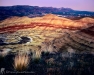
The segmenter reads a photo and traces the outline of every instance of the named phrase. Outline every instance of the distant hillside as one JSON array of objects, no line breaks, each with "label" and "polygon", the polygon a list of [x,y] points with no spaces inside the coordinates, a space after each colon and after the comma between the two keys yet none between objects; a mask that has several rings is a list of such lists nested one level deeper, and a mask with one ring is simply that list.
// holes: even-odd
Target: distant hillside
[{"label": "distant hillside", "polygon": [[16,5],[18,6],[6,6],[8,7],[1,6],[0,9],[0,20],[3,20],[9,17],[14,16],[21,16],[19,17],[26,16],[31,17],[42,16],[46,14],[49,14],[50,13],[65,16],[63,15],[70,16],[79,16],[84,17],[85,16],[94,17],[94,12],[82,11],[76,11],[69,8],[62,8],[64,7],[60,8],[46,7],[31,6],[25,6],[27,5],[22,6]]}]

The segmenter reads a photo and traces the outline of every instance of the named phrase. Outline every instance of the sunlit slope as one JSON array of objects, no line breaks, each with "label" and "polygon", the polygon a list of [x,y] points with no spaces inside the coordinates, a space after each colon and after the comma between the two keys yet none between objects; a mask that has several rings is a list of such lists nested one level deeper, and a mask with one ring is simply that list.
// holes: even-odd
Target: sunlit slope
[{"label": "sunlit slope", "polygon": [[88,17],[80,19],[81,20],[71,20],[66,18],[55,16],[57,15],[50,14],[48,14],[42,17],[31,18],[25,17],[15,17],[9,18],[0,22],[0,28],[3,27],[11,26],[16,25],[20,25],[25,24],[23,25],[28,25],[32,23],[36,23],[45,24],[43,23],[48,24],[50,24],[55,26],[66,27],[64,28],[68,27],[66,28],[70,27],[79,28],[87,26],[87,24],[92,23],[94,23],[94,19],[92,18],[88,18]]},{"label": "sunlit slope", "polygon": [[92,18],[86,17],[81,19],[78,21],[89,23],[94,23],[94,19]]}]

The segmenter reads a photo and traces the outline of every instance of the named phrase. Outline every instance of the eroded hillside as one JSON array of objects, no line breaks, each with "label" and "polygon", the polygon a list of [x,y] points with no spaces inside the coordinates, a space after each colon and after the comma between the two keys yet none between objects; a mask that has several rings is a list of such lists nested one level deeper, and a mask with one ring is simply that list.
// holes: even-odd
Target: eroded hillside
[{"label": "eroded hillside", "polygon": [[[28,52],[29,51],[36,52],[36,54],[45,51],[52,52],[56,52],[61,51],[74,53],[75,52],[93,53],[94,51],[94,34],[90,35],[92,31],[93,34],[94,32],[94,28],[92,28],[94,25],[94,19],[92,18],[84,18],[77,20],[71,20],[66,18],[55,16],[57,15],[50,14],[48,14],[42,17],[31,18],[25,17],[15,17],[9,18],[0,22],[0,50],[6,51],[7,50],[14,52],[20,51],[24,51]],[[90,33],[88,32],[87,34],[88,28],[91,32]]]}]

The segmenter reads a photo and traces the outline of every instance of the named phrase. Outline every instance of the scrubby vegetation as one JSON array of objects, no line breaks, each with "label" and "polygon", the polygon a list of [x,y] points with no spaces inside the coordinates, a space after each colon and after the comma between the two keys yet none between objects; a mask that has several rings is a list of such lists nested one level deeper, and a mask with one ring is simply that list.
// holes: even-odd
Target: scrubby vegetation
[{"label": "scrubby vegetation", "polygon": [[21,53],[18,54],[15,56],[13,65],[15,70],[18,71],[24,71],[28,68],[30,61],[30,56],[29,58],[28,54],[19,54]]},{"label": "scrubby vegetation", "polygon": [[[29,72],[23,75],[27,75],[79,75],[77,74],[82,75],[92,75],[94,74],[93,69],[94,71],[93,63],[94,65],[94,55],[90,54],[72,54],[71,58],[70,55],[67,51],[67,54],[66,52],[64,53],[60,53],[60,52],[52,54],[53,53],[48,53],[42,52],[41,57],[38,61],[28,59],[33,56],[32,55],[31,53],[30,55],[24,54],[19,54],[15,55],[15,56],[11,54],[6,56],[1,60],[3,61],[0,61],[0,65],[1,69],[3,67],[7,70],[5,71],[18,72],[20,73],[24,71],[25,72]],[[14,67],[14,69],[10,67],[12,67],[12,63]],[[11,59],[12,59],[14,58],[14,59],[12,62]],[[15,72],[14,75],[17,75]],[[65,53],[65,57],[64,55]],[[6,62],[7,61],[9,62]]]}]

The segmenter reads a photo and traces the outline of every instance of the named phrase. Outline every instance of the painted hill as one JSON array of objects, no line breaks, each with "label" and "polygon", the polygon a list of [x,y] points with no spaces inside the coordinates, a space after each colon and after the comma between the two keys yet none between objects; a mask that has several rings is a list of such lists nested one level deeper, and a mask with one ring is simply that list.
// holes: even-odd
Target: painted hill
[{"label": "painted hill", "polygon": [[73,27],[74,29],[77,28],[82,28],[86,26],[88,25],[86,24],[93,23],[94,23],[94,19],[92,18],[83,18],[79,20],[71,20],[66,18],[55,16],[57,15],[50,14],[48,14],[42,17],[29,18],[27,17],[15,17],[9,18],[0,22],[0,28],[9,26],[18,25],[24,24],[24,25],[28,24],[26,25],[33,23],[39,23],[43,24],[43,23],[52,25],[53,26],[60,26],[62,28],[63,27],[64,28]]},{"label": "painted hill", "polygon": [[[0,22],[0,49],[3,50],[9,50],[13,52],[22,51],[32,51],[34,53],[35,51],[35,54],[43,52],[43,51],[54,52],[62,51],[65,52],[70,50],[71,47],[72,51],[73,52],[77,52],[81,53],[82,52],[87,53],[87,52],[91,53],[94,52],[94,37],[93,39],[94,34],[90,35],[89,36],[89,32],[87,33],[85,32],[89,29],[93,34],[94,30],[91,26],[94,26],[94,19],[92,18],[85,18],[77,20],[71,20],[66,18],[55,16],[57,15],[50,14],[48,14],[42,17],[29,18],[27,17],[15,17],[9,18]],[[90,20],[87,20],[88,19]]]}]

